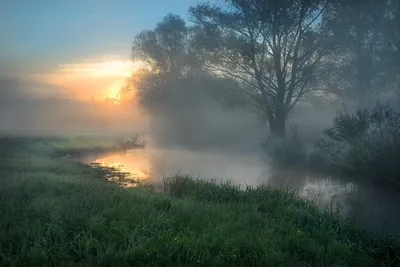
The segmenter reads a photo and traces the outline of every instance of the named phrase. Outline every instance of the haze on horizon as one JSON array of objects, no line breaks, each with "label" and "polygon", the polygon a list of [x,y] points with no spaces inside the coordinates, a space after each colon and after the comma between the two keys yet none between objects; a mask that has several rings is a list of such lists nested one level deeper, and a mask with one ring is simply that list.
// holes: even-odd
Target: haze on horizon
[{"label": "haze on horizon", "polygon": [[[172,2],[163,0],[139,1],[122,0],[117,2],[88,0],[84,1],[73,0],[66,2],[58,2],[47,0],[29,1],[15,0],[2,0],[0,4],[0,35],[4,41],[0,43],[0,125],[0,130],[5,131],[29,132],[34,127],[36,132],[68,133],[116,131],[128,132],[147,131],[148,118],[135,103],[121,101],[119,91],[140,63],[131,61],[132,43],[136,35],[145,30],[152,30],[168,13],[177,15],[188,21],[188,8],[204,1],[194,0],[176,0]],[[199,105],[198,116],[186,118],[175,117],[175,122],[182,124],[186,128],[184,135],[194,132],[201,136],[202,143],[225,140],[227,132],[232,133],[234,140],[250,140],[258,147],[260,139],[266,136],[265,125],[260,126],[256,116],[245,110],[225,111],[213,100],[203,100]],[[331,125],[335,109],[329,106],[319,105],[317,110],[300,111],[304,102],[295,107],[300,110],[291,113],[288,119],[293,124],[301,121],[303,128],[317,127],[321,129]],[[160,137],[177,134],[171,128],[176,127],[171,121],[159,115],[152,130],[158,130]],[[207,123],[209,127],[196,127],[192,127],[195,120]],[[193,108],[188,104],[183,109]],[[207,129],[209,136],[204,135]]]},{"label": "haze on horizon", "polygon": [[144,115],[131,104],[129,108],[113,105],[120,100],[119,91],[136,67],[130,58],[131,45],[135,35],[145,29],[153,27],[165,14],[166,10],[186,17],[189,6],[197,3],[197,0],[177,0],[172,3],[160,0],[144,1],[105,1],[85,0],[59,1],[41,0],[37,1],[3,0],[0,4],[0,63],[0,122],[2,131],[32,132],[102,132],[105,128],[125,132],[138,131],[145,123]]}]

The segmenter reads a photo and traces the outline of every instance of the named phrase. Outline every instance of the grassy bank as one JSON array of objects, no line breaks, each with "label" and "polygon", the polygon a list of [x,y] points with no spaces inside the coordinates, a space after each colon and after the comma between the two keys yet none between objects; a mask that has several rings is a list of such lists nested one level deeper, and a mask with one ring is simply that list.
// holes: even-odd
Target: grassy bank
[{"label": "grassy bank", "polygon": [[53,136],[49,137],[18,137],[12,136],[2,137],[2,143],[3,151],[6,151],[11,145],[15,148],[23,146],[23,150],[37,155],[39,154],[56,157],[63,157],[68,156],[73,157],[78,156],[83,153],[99,153],[117,151],[139,148],[145,148],[145,143],[137,134],[129,137],[125,137],[117,136],[113,137],[107,136],[84,136],[62,137]]},{"label": "grassy bank", "polygon": [[69,147],[60,139],[51,145],[41,140],[4,139],[0,140],[0,266],[7,266],[387,266],[399,264],[400,260],[396,252],[397,244],[388,240],[378,242],[371,239],[335,214],[318,211],[311,202],[304,201],[292,194],[266,188],[242,190],[228,184],[219,186],[212,183],[193,180],[187,177],[174,177],[166,181],[166,194],[156,194],[145,188],[124,189],[101,179],[104,173],[100,170],[50,156],[61,147]]}]

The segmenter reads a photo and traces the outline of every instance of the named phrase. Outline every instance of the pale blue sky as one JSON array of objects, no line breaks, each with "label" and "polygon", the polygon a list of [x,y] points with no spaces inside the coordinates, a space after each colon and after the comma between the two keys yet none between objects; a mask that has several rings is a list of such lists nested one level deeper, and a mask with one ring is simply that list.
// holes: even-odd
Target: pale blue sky
[{"label": "pale blue sky", "polygon": [[130,46],[135,34],[145,29],[151,29],[164,16],[168,13],[178,14],[187,19],[188,7],[194,5],[200,0],[88,0],[0,0],[0,74],[16,74],[37,73],[49,71],[59,64],[75,62],[83,59],[100,57],[105,55],[114,54],[129,58]]}]

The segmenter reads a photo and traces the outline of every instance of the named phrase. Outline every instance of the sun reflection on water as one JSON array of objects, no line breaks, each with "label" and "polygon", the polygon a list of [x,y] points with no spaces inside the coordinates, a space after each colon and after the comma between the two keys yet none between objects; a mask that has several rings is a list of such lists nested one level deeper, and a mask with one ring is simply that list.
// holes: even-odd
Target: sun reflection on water
[{"label": "sun reflection on water", "polygon": [[107,179],[111,181],[115,181],[119,178],[123,177],[122,185],[126,187],[135,187],[139,183],[148,182],[151,178],[151,171],[150,162],[148,158],[143,155],[143,151],[136,151],[132,150],[125,153],[119,153],[101,157],[92,161],[91,160],[91,164],[98,165],[104,167],[111,168],[115,170],[117,174],[115,175],[110,175]]}]

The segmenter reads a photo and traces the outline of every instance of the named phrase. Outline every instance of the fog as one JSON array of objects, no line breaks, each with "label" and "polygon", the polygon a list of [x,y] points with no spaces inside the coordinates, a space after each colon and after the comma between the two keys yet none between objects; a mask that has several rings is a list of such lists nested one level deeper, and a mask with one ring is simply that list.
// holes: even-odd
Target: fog
[{"label": "fog", "polygon": [[[102,104],[79,101],[65,94],[53,94],[60,89],[48,85],[3,79],[0,84],[0,132],[10,134],[43,136],[50,135],[76,136],[83,135],[130,135],[138,132],[146,141],[145,151],[137,151],[135,155],[96,155],[82,160],[86,163],[97,161],[107,166],[118,164],[125,165],[127,171],[135,173],[141,171],[152,176],[150,180],[159,181],[163,177],[179,174],[190,175],[204,179],[214,179],[218,181],[229,181],[244,186],[272,185],[283,190],[297,190],[301,196],[316,199],[321,209],[331,205],[340,205],[344,215],[354,218],[369,231],[378,232],[388,228],[393,232],[400,232],[400,217],[392,205],[400,199],[399,193],[393,192],[381,192],[371,187],[360,188],[337,177],[323,176],[291,170],[274,170],[268,162],[268,158],[259,145],[269,134],[268,123],[260,119],[254,109],[246,105],[226,106],[213,96],[203,93],[198,93],[195,98],[182,98],[182,94],[171,98],[173,104],[161,107],[163,111],[155,113],[132,103],[122,105]],[[326,106],[300,103],[289,116],[287,128],[297,125],[300,137],[310,146],[312,141],[320,135],[322,130],[332,125],[332,119],[337,111],[343,110],[343,104]],[[46,93],[39,94],[31,88],[47,88]]]},{"label": "fog", "polygon": [[[136,133],[143,135],[148,145],[158,147],[186,148],[196,150],[201,150],[241,152],[260,152],[260,143],[268,136],[268,122],[259,119],[257,113],[251,108],[247,106],[226,107],[218,99],[203,92],[197,92],[196,96],[189,92],[190,98],[180,95],[173,96],[172,104],[164,107],[160,113],[153,113],[133,103],[126,103],[120,105],[104,102],[98,103],[78,100],[68,93],[68,89],[48,84],[14,78],[0,77],[0,132],[12,134],[57,135],[107,134],[124,135],[130,135]],[[335,112],[334,107],[316,107],[306,103],[298,106],[289,120],[288,125],[299,125],[299,134],[306,136],[311,132],[316,135],[324,128],[330,126]]]},{"label": "fog", "polygon": [[142,113],[134,107],[120,106],[105,102],[99,103],[79,100],[72,95],[68,94],[69,90],[48,84],[14,78],[2,78],[0,81],[0,132],[10,134],[39,135],[85,135],[89,134],[100,135],[130,135],[134,133],[142,133],[145,128],[145,120]]},{"label": "fog", "polygon": [[[153,28],[144,30],[134,37],[131,56],[134,63],[146,62],[142,70],[136,70],[121,90],[122,98],[97,101],[79,99],[70,89],[35,81],[29,78],[0,77],[0,133],[24,135],[61,135],[66,136],[93,135],[124,136],[139,134],[146,142],[146,148],[133,154],[99,155],[82,160],[86,163],[100,160],[104,165],[123,164],[131,172],[141,172],[144,168],[154,179],[179,173],[207,179],[228,180],[241,185],[268,185],[286,190],[297,190],[303,197],[316,198],[320,207],[331,204],[342,205],[344,215],[355,219],[372,231],[379,232],[387,224],[393,232],[400,232],[400,215],[394,212],[400,197],[396,190],[387,190],[393,185],[399,186],[398,156],[399,141],[397,131],[383,132],[400,126],[394,111],[399,110],[399,62],[398,5],[393,1],[384,1],[385,5],[359,5],[345,1],[317,1],[315,5],[302,1],[290,1],[292,9],[275,5],[262,5],[257,1],[248,1],[256,15],[248,17],[246,7],[227,0],[227,6],[219,8],[207,4],[194,6],[189,10],[190,20],[186,21],[178,15],[168,14]],[[330,173],[333,164],[320,173],[300,164],[309,161],[310,152],[316,147],[315,141],[323,136],[328,139],[345,143],[343,170]],[[267,140],[279,141],[285,153],[278,149],[268,154],[260,145]],[[265,14],[276,14],[284,12],[285,19],[274,21],[265,19]],[[378,100],[390,105],[370,116],[367,112],[376,110]],[[324,152],[332,158],[338,150],[330,150],[328,141]],[[260,34],[259,24],[275,31]],[[80,88],[74,88],[73,92],[86,91],[84,83],[79,81]],[[124,98],[130,90],[136,92],[136,99]],[[383,127],[372,134],[367,130],[377,125]],[[328,137],[324,130],[333,126],[337,126]],[[291,166],[285,157],[294,155],[296,157]],[[274,156],[282,161],[278,168],[274,162]],[[338,112],[344,112],[341,121],[335,117]],[[382,120],[387,120],[392,128],[383,126]],[[105,70],[96,69],[98,83],[102,80],[97,75]],[[299,139],[303,147],[292,147]],[[292,136],[291,129],[296,129],[296,135]],[[297,12],[299,6],[306,11]],[[373,215],[367,215],[370,208]]]}]

